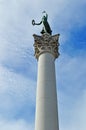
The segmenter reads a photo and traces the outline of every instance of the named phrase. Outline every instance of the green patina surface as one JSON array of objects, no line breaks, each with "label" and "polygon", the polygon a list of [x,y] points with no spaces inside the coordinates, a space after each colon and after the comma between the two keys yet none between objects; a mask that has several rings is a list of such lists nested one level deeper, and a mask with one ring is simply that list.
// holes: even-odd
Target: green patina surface
[{"label": "green patina surface", "polygon": [[51,36],[52,32],[52,31],[48,22],[48,15],[45,11],[42,13],[46,15],[43,15],[42,19],[40,23],[35,23],[35,20],[32,20],[32,24],[35,25],[41,25],[43,22],[43,27],[41,32],[42,34],[47,33],[49,33]]}]

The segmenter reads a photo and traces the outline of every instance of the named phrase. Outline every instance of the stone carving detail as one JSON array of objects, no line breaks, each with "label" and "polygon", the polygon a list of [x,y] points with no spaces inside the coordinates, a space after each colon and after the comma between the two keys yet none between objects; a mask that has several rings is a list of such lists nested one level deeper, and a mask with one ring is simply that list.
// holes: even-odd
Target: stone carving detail
[{"label": "stone carving detail", "polygon": [[58,43],[59,38],[59,34],[58,34],[51,36],[50,34],[46,33],[45,33],[41,36],[39,36],[35,34],[33,36],[34,38],[34,42],[35,54],[34,54],[37,59],[39,58],[37,57],[41,56],[39,55],[45,52],[48,52],[54,55],[54,56],[56,59],[59,55],[58,49],[59,45],[59,41]]}]

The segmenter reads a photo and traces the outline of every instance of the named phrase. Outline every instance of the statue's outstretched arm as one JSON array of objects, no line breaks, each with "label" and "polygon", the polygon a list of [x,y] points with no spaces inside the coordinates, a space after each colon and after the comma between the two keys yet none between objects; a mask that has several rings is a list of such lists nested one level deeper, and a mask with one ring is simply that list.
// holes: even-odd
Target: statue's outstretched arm
[{"label": "statue's outstretched arm", "polygon": [[48,20],[48,14],[46,12],[46,17]]},{"label": "statue's outstretched arm", "polygon": [[47,15],[46,11],[41,12],[46,14],[46,18],[48,19],[48,13]]},{"label": "statue's outstretched arm", "polygon": [[38,25],[42,24],[42,20],[40,23],[35,23],[35,20],[32,20],[32,25]]},{"label": "statue's outstretched arm", "polygon": [[35,25],[41,25],[42,24],[42,20],[40,23],[35,23]]}]

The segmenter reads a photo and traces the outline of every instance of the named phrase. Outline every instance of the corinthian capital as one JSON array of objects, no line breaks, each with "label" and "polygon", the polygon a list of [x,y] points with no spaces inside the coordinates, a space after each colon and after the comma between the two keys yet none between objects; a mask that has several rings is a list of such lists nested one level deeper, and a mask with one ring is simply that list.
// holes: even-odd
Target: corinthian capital
[{"label": "corinthian capital", "polygon": [[34,44],[35,54],[34,54],[37,59],[38,59],[40,55],[47,52],[53,54],[53,55],[56,59],[59,55],[58,49],[59,45],[59,41],[58,43],[59,38],[59,34],[53,35],[53,36],[47,33],[42,34],[44,35],[39,36],[35,34],[33,35],[34,39]]}]

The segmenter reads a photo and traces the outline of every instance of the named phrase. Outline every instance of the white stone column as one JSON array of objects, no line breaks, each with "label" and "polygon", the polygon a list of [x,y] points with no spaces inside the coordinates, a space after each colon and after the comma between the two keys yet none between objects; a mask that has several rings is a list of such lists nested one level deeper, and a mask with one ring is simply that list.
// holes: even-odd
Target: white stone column
[{"label": "white stone column", "polygon": [[58,42],[59,34],[52,36],[46,33],[41,36],[33,35],[35,40],[34,46],[35,48],[35,57],[37,58],[38,62],[38,69],[37,86],[36,104],[36,109],[35,126],[35,130],[59,130],[58,115],[57,98],[56,87],[56,83],[55,66],[55,60],[58,56],[59,55],[58,50],[59,43]]}]

